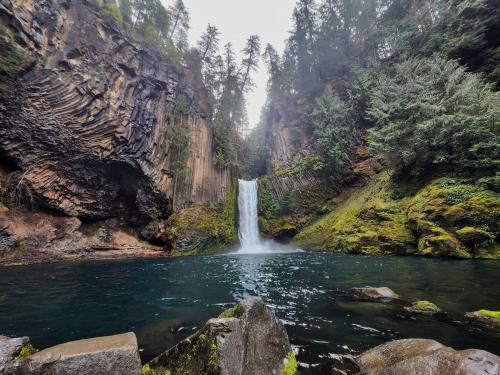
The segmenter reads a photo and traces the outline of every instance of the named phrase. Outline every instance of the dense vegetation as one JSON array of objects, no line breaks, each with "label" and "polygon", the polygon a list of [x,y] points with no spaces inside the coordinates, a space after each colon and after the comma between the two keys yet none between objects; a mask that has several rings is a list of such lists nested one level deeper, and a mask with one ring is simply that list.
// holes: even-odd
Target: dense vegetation
[{"label": "dense vegetation", "polygon": [[[96,0],[96,4],[104,16],[126,30],[130,36],[165,55],[177,69],[187,68],[192,78],[191,84],[208,108],[205,114],[209,119],[214,131],[214,145],[217,165],[222,168],[237,164],[242,143],[241,130],[248,125],[245,104],[245,94],[253,87],[252,75],[260,58],[260,41],[258,36],[250,36],[242,53],[241,61],[237,60],[234,49],[230,43],[219,49],[219,32],[217,27],[209,24],[195,47],[190,47],[188,42],[189,12],[182,0],[176,0],[167,8],[158,0]],[[179,107],[176,102],[176,112],[170,122],[165,128],[172,136],[169,141],[175,153],[179,154],[179,161],[182,165],[176,166],[174,173],[181,175],[185,174],[184,165],[185,157],[179,153],[190,146],[181,130],[175,128],[179,119]],[[185,116],[190,114],[192,103],[185,103],[180,113]]]},{"label": "dense vegetation", "polygon": [[493,1],[440,0],[431,2],[423,0],[379,0],[361,1],[339,0],[299,0],[293,15],[294,27],[282,56],[271,46],[267,46],[265,56],[270,76],[268,102],[260,125],[250,136],[247,147],[250,174],[262,174],[267,164],[266,155],[260,147],[273,121],[283,120],[291,135],[297,158],[316,156],[312,168],[320,175],[338,181],[351,171],[356,158],[355,145],[368,144],[372,154],[403,176],[413,177],[444,170],[474,174],[483,178],[491,187],[498,184],[494,176],[498,164],[499,94],[494,90],[500,86],[499,6]]}]

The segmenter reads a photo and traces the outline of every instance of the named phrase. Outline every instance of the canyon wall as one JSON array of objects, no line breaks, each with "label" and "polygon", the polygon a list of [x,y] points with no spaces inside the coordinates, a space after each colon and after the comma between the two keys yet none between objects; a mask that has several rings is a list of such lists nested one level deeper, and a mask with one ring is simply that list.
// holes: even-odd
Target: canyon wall
[{"label": "canyon wall", "polygon": [[[0,151],[23,170],[23,179],[32,189],[38,201],[49,207],[68,215],[92,218],[109,217],[121,204],[129,207],[133,199],[142,215],[161,215],[187,202],[214,202],[222,198],[229,178],[228,170],[218,170],[213,162],[211,133],[202,111],[202,93],[193,92],[189,85],[189,73],[181,67],[175,67],[168,59],[131,41],[115,24],[102,19],[97,9],[80,1],[45,2],[2,0],[0,11],[3,26],[13,30],[18,41],[35,60],[26,73],[19,76],[8,89],[2,90]],[[172,160],[165,128],[180,96],[194,107],[194,115],[188,119],[193,137],[193,158],[189,163],[192,177],[186,193],[182,194],[174,190],[175,178],[171,172]]]},{"label": "canyon wall", "polygon": [[[0,72],[0,185],[4,199],[43,208],[55,213],[89,222],[120,217],[134,225],[168,217],[174,211],[194,203],[218,202],[225,197],[230,181],[230,170],[216,168],[214,161],[211,130],[207,120],[205,98],[202,89],[195,90],[191,71],[164,55],[149,49],[128,35],[92,1],[55,0],[51,1],[19,0],[0,0],[0,37],[3,58],[18,61],[14,72]],[[177,160],[166,130],[167,124],[181,121],[190,132],[192,145],[187,163],[187,173],[176,177],[173,165]],[[187,103],[190,113],[177,114],[178,102]]]}]

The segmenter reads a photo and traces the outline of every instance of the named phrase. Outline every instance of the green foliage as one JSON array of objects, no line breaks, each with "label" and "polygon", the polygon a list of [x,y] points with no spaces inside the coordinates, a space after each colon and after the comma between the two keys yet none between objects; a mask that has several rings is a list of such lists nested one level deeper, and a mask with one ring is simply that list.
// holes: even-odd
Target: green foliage
[{"label": "green foliage", "polygon": [[293,212],[295,208],[295,204],[293,195],[291,191],[286,191],[283,196],[280,206],[281,210],[281,214],[285,215]]},{"label": "green foliage", "polygon": [[183,177],[188,177],[189,170],[187,163],[191,154],[191,133],[188,127],[181,122],[177,124],[170,124],[166,126],[167,138],[167,142],[170,147],[173,156],[172,158],[171,171],[174,176]]},{"label": "green foliage", "polygon": [[188,248],[178,249],[174,246],[174,255],[190,255],[209,254],[220,250],[234,244],[237,240],[237,203],[236,190],[233,182],[231,182],[225,198],[213,206],[209,205],[202,205],[198,204],[174,213],[168,220],[169,234],[171,241],[174,245],[180,242],[185,242],[188,236],[195,238],[199,237],[203,239],[202,241],[193,241],[193,245]]},{"label": "green foliage", "polygon": [[304,176],[306,169],[306,164],[304,159],[300,154],[296,154],[293,158],[291,167],[290,171],[289,176],[302,178]]},{"label": "green foliage", "polygon": [[15,40],[14,36],[9,30],[5,28],[0,26],[0,73],[6,74],[10,76],[14,76],[25,66],[30,62],[26,55],[18,45]]},{"label": "green foliage", "polygon": [[271,185],[268,182],[267,177],[263,177],[258,180],[259,207],[259,211],[264,218],[268,220],[275,219],[278,215],[280,210],[280,206],[275,200],[273,194]]},{"label": "green foliage", "polygon": [[444,168],[456,170],[494,170],[498,165],[500,160],[498,139],[500,98],[498,94],[493,92],[490,86],[483,83],[477,75],[467,72],[455,62],[437,56],[429,59],[414,58],[396,65],[393,72],[382,75],[372,90],[368,117],[376,123],[377,127],[371,131],[369,142],[372,151],[399,172],[418,176],[436,168]]},{"label": "green foliage", "polygon": [[343,172],[344,168],[350,165],[354,126],[353,111],[350,107],[334,96],[323,96],[318,100],[313,114],[315,142],[317,149],[323,160],[317,162],[316,167],[318,169],[326,168],[330,173],[337,174]]},{"label": "green foliage", "polygon": [[107,4],[105,10],[107,15],[112,19],[119,25],[121,26],[125,23],[124,22],[123,16],[120,9],[117,4],[112,3],[108,3],[110,4]]}]

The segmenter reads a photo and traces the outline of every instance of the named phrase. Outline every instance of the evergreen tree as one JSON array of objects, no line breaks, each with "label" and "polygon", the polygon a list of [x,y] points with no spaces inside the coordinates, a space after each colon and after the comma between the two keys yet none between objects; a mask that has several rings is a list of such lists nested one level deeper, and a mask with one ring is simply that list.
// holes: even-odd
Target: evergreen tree
[{"label": "evergreen tree", "polygon": [[418,176],[430,170],[440,169],[469,171],[473,170],[492,171],[499,166],[500,156],[498,145],[500,105],[500,98],[498,93],[493,92],[491,86],[483,82],[478,75],[468,72],[456,62],[437,57],[430,58],[411,58],[395,66],[394,72],[382,75],[371,92],[371,99],[367,115],[377,126],[371,130],[369,140],[372,151],[400,173]]}]

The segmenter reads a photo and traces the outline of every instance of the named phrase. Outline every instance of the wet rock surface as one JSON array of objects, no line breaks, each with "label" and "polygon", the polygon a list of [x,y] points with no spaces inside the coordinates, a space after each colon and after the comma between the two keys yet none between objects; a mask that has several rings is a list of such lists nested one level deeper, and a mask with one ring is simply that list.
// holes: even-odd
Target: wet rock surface
[{"label": "wet rock surface", "polygon": [[464,316],[474,322],[486,327],[500,330],[500,311],[478,310],[480,311],[468,312]]},{"label": "wet rock surface", "polygon": [[416,301],[410,306],[405,307],[405,310],[409,312],[422,314],[431,316],[437,314],[442,313],[442,311],[438,306],[431,302],[427,301]]},{"label": "wet rock surface", "polygon": [[41,351],[29,356],[7,364],[2,374],[9,375],[72,375],[76,374],[85,375],[139,375],[141,370],[141,365],[136,337],[134,333],[125,333],[125,334],[81,340],[58,345]]},{"label": "wet rock surface", "polygon": [[4,336],[0,336],[0,374],[7,363],[15,359],[16,356],[20,353],[22,349],[29,341],[28,337],[11,338]]},{"label": "wet rock surface", "polygon": [[400,300],[400,296],[391,289],[387,287],[362,287],[358,288],[354,288],[350,290],[351,295],[354,297],[361,300],[384,301],[395,301]]},{"label": "wet rock surface", "polygon": [[261,298],[249,298],[242,301],[237,305],[223,313],[219,318],[209,320],[201,330],[159,356],[147,364],[148,370],[155,374],[163,374],[168,370],[175,374],[185,374],[200,375],[204,374],[259,375],[279,374],[286,367],[295,361],[285,328],[273,312],[266,307]]},{"label": "wet rock surface", "polygon": [[355,362],[360,366],[359,374],[384,375],[444,375],[479,375],[498,374],[500,370],[500,357],[485,351],[473,349],[458,351],[443,345],[434,340],[420,339],[407,339],[394,341],[376,347],[355,358]]}]

